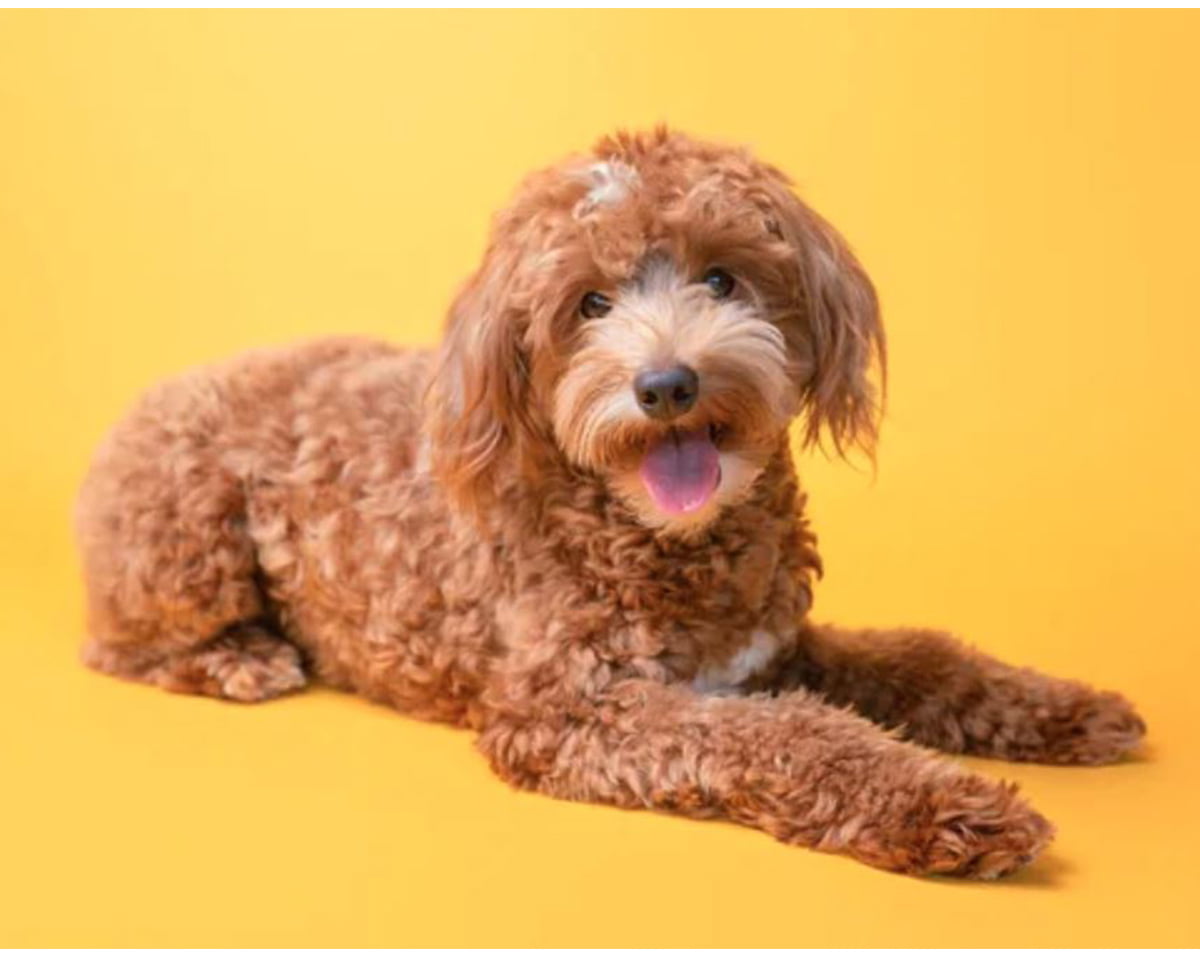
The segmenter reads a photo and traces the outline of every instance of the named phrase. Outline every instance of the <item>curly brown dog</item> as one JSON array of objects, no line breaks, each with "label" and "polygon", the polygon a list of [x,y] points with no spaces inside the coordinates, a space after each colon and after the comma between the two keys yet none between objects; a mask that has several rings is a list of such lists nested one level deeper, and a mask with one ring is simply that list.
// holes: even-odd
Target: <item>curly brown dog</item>
[{"label": "curly brown dog", "polygon": [[496,772],[513,784],[561,797],[740,821],[785,840],[904,872],[996,877],[1027,863],[1051,839],[1052,827],[1007,785],[970,772],[926,749],[1064,764],[1114,761],[1138,742],[1145,726],[1122,697],[1002,664],[940,633],[917,630],[851,632],[810,622],[811,586],[821,569],[789,450],[788,425],[801,417],[805,441],[872,449],[885,347],[873,286],[837,232],[794,196],[784,175],[747,154],[663,131],[603,139],[591,154],[532,175],[497,221],[481,267],[456,299],[437,355],[352,339],[257,353],[185,375],[151,390],[98,451],[77,512],[91,612],[85,661],[102,671],[183,692],[258,702],[321,680],[415,715],[471,727]]}]

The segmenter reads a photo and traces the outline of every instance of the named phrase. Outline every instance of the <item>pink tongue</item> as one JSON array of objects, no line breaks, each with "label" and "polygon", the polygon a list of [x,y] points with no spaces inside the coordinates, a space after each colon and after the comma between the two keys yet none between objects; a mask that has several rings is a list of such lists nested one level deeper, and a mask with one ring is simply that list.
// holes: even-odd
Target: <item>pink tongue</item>
[{"label": "pink tongue", "polygon": [[720,478],[719,457],[706,429],[682,433],[673,430],[649,450],[640,468],[641,479],[658,507],[667,513],[682,514],[698,510],[713,496]]}]

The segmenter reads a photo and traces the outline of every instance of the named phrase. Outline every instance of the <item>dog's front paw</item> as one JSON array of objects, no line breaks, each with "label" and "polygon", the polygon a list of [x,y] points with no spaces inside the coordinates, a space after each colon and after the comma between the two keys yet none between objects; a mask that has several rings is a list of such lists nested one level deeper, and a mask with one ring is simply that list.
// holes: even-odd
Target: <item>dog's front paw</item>
[{"label": "dog's front paw", "polygon": [[[836,848],[849,850],[856,858],[884,869],[917,875],[945,875],[979,879],[993,879],[1010,873],[1031,862],[1053,837],[1053,826],[1017,795],[1017,786],[959,772],[941,775],[916,787],[900,782],[883,817],[867,826],[851,825],[852,840]],[[822,848],[835,849],[834,843],[825,840]]]},{"label": "dog's front paw", "polygon": [[1029,863],[1052,840],[1054,831],[1051,824],[1018,796],[1016,785],[973,776],[964,776],[932,794],[927,844],[916,859],[918,871],[982,879],[993,879],[1010,873]]},{"label": "dog's front paw", "polygon": [[969,710],[960,721],[967,752],[1018,761],[1052,764],[1102,764],[1116,761],[1136,747],[1146,733],[1146,726],[1129,702],[1114,692],[1099,692],[1079,682],[1046,677],[1027,669],[1007,674],[1001,679],[985,684],[981,703]]},{"label": "dog's front paw", "polygon": [[1114,762],[1135,748],[1145,735],[1146,726],[1131,704],[1119,695],[1111,692],[1097,692],[1084,688],[1037,714],[1040,733],[1044,742],[1044,750],[1040,757],[1044,762],[1064,764],[1101,764]]}]

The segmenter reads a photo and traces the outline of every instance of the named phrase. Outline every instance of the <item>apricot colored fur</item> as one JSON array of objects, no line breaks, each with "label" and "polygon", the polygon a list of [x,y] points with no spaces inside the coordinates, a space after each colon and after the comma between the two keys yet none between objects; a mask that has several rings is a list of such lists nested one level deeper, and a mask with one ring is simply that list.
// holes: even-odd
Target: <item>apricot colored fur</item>
[{"label": "apricot colored fur", "polygon": [[[472,728],[496,773],[513,784],[556,796],[738,821],[798,845],[839,852],[891,870],[994,878],[1029,862],[1050,840],[1053,828],[1006,784],[972,773],[924,748],[1060,764],[1114,761],[1137,743],[1145,728],[1121,697],[999,663],[937,632],[846,632],[809,620],[813,580],[821,569],[790,454],[788,423],[802,415],[806,438],[871,448],[879,405],[872,375],[883,370],[883,333],[871,284],[839,236],[791,193],[782,174],[741,152],[661,131],[601,141],[593,154],[533,175],[497,222],[483,265],[458,297],[437,355],[348,338],[250,354],[154,387],[101,445],[81,494],[77,518],[87,583],[90,635],[83,656],[96,669],[174,690],[254,702],[297,690],[312,678],[419,716]],[[701,401],[679,427],[710,428],[722,456],[722,479],[711,505],[689,518],[659,515],[636,479],[637,461],[665,429],[626,411],[629,370],[674,348],[700,369]],[[714,302],[693,279],[715,262],[737,275],[740,298]],[[576,306],[588,289],[611,290],[614,314],[587,324]]]}]

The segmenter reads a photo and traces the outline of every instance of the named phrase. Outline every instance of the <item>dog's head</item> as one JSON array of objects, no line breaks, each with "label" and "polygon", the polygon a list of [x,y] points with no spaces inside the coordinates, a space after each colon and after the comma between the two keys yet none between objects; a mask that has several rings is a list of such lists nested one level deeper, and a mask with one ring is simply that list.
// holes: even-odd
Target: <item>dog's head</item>
[{"label": "dog's head", "polygon": [[783,440],[791,421],[802,414],[807,443],[827,435],[840,453],[853,446],[873,448],[877,413],[871,366],[884,367],[884,340],[873,286],[839,235],[791,192],[786,176],[737,149],[712,146],[661,129],[648,135],[620,135],[600,141],[593,154],[532,175],[496,220],[484,262],[454,303],[428,399],[433,469],[460,503],[477,505],[493,491],[498,470],[519,467],[531,478],[553,457],[602,478],[644,523],[656,526],[695,528],[744,495]]}]

